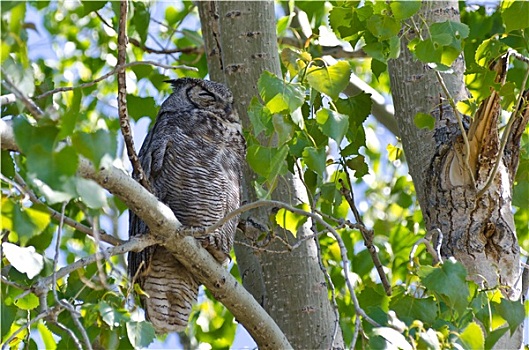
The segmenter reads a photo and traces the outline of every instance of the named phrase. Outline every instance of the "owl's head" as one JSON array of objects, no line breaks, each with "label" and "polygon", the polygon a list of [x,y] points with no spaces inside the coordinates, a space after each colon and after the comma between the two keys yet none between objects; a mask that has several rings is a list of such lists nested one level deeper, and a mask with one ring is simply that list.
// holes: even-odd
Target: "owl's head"
[{"label": "owl's head", "polygon": [[214,113],[216,116],[228,119],[231,122],[238,122],[239,119],[233,107],[233,96],[230,90],[225,85],[213,81],[191,78],[180,78],[182,79],[168,80],[167,82],[171,83],[173,88],[173,94],[163,103],[169,107],[177,106],[180,108],[184,107],[189,108],[196,108]]}]

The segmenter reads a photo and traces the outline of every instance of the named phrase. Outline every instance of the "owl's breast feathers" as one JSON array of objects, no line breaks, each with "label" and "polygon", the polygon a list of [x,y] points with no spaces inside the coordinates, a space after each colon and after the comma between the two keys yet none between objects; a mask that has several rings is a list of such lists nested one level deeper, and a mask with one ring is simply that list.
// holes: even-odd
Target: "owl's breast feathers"
[{"label": "owl's breast feathers", "polygon": [[[239,206],[242,165],[245,159],[246,146],[237,115],[230,110],[230,115],[219,115],[218,105],[225,106],[218,98],[228,97],[228,103],[232,104],[229,91],[215,83],[187,79],[174,84],[175,92],[162,106],[154,126],[147,136],[139,153],[140,161],[158,199],[170,207],[183,226],[204,228],[213,225]],[[197,301],[198,283],[179,261],[164,246],[152,246],[139,253],[129,252],[129,276],[134,277],[148,296],[142,296],[141,300],[147,316],[158,332],[180,331],[185,328],[193,303]],[[234,217],[208,237],[197,237],[211,254],[221,263],[229,256],[238,220]],[[148,227],[131,211],[129,236],[149,234]],[[196,86],[185,90],[194,83],[212,90],[204,93]],[[194,99],[193,103],[185,102],[185,98]],[[211,103],[215,112],[206,108]]]}]

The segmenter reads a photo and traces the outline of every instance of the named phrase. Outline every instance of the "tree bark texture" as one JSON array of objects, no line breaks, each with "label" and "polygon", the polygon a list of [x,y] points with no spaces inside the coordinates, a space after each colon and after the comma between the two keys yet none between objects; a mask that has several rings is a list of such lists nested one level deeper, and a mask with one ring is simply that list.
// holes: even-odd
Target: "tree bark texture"
[{"label": "tree bark texture", "polygon": [[[500,138],[498,133],[499,97],[494,91],[482,104],[472,119],[466,116],[461,117],[465,135],[461,131],[455,112],[448,102],[434,71],[425,64],[414,59],[407,48],[407,42],[418,34],[412,31],[403,36],[400,58],[390,61],[389,68],[396,116],[404,149],[428,231],[440,232],[442,236],[441,254],[444,258],[454,257],[466,267],[471,278],[484,288],[502,286],[504,294],[512,300],[520,299],[521,283],[521,274],[518,245],[511,206],[512,186],[518,163],[520,138],[529,118],[529,112],[525,110],[518,114],[509,135],[505,150],[500,155]],[[454,1],[424,2],[420,13],[415,19],[415,23],[421,23],[420,16],[429,24],[448,20],[459,21],[458,3]],[[453,63],[453,73],[441,74],[455,103],[466,97],[463,75],[464,69],[464,58],[460,57]],[[414,123],[414,116],[419,112],[431,114],[436,119],[434,130],[418,129]],[[520,348],[522,340],[521,327],[512,337],[506,336],[496,344],[496,348]],[[501,84],[508,62],[504,59],[496,62],[493,68],[498,72],[497,82]],[[495,173],[495,164],[500,162]],[[463,140],[466,135],[468,143]]]},{"label": "tree bark texture", "polygon": [[[248,289],[274,319],[285,334],[294,348],[344,348],[342,335],[329,298],[324,276],[320,268],[316,245],[313,240],[308,240],[294,251],[277,254],[257,251],[242,245],[235,245],[236,256],[244,286]],[[210,78],[225,82],[233,92],[237,109],[245,130],[251,130],[247,110],[252,98],[259,95],[257,85],[258,79],[265,70],[281,76],[275,25],[274,3],[270,1],[218,1],[214,2],[199,2],[199,11],[203,28],[208,28],[209,32],[204,32]],[[281,180],[272,195],[273,199],[294,205],[308,197],[298,177],[290,174]],[[245,232],[238,232],[236,240],[251,244],[266,228],[271,214],[269,210],[260,209],[243,218]],[[243,198],[247,203],[258,199],[253,186],[256,174],[246,166],[243,184]],[[280,243],[273,241],[266,249],[285,251],[286,247]],[[310,225],[305,225],[298,233],[298,239],[311,234]],[[274,232],[292,243],[296,239],[289,232]]]}]

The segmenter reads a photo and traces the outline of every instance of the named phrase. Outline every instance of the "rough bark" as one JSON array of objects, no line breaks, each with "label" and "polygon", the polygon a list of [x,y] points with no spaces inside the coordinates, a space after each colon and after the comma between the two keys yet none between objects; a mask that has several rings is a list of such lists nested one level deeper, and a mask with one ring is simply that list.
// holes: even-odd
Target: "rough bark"
[{"label": "rough bark", "polygon": [[[240,245],[235,246],[236,255],[244,285],[265,308],[278,324],[295,348],[343,348],[343,341],[333,309],[329,299],[324,276],[320,268],[315,241],[309,240],[292,252],[280,254],[274,254],[256,251]],[[262,71],[269,71],[281,77],[275,28],[274,5],[271,1],[240,2],[236,1],[200,2],[199,5],[203,28],[209,28],[210,32],[204,31],[210,76],[215,79],[226,82],[234,94],[238,111],[246,131],[250,125],[247,110],[252,97],[258,96],[257,83]],[[296,204],[307,197],[301,182],[296,176],[290,174],[280,181],[272,196],[273,199],[292,204]],[[244,233],[237,236],[238,240],[250,242],[258,236],[267,225],[270,211],[257,210],[244,218],[246,222]],[[248,202],[256,201],[257,197],[253,189],[255,174],[247,167],[244,178],[243,198]],[[298,234],[298,239],[311,234],[310,226],[305,225]],[[268,249],[284,250],[285,246],[273,241]],[[293,236],[284,232],[276,232],[291,242],[295,240]],[[217,28],[220,33],[212,33],[211,28]],[[218,45],[213,48],[207,45]]]},{"label": "rough bark", "polygon": [[[519,250],[511,207],[512,185],[518,162],[519,130],[527,125],[527,112],[517,119],[504,152],[500,154],[498,129],[499,97],[494,93],[484,102],[473,118],[463,117],[465,135],[461,132],[456,115],[446,99],[434,71],[421,62],[414,60],[407,48],[407,42],[416,32],[403,37],[401,56],[389,64],[391,83],[395,107],[395,112],[405,153],[414,155],[407,159],[428,231],[439,229],[443,236],[441,252],[445,258],[453,256],[467,268],[470,277],[482,286],[488,288],[502,286],[505,295],[514,300],[520,299],[521,275],[519,259]],[[420,15],[427,23],[442,22],[446,20],[459,21],[458,3],[454,1],[424,2]],[[463,77],[464,61],[460,56],[453,65],[453,73],[442,75],[449,92],[456,102],[466,97]],[[414,117],[418,112],[429,113],[436,118],[434,130],[418,129],[414,124]],[[520,348],[522,339],[521,327],[512,337],[506,336],[496,344],[496,348]],[[496,64],[499,82],[506,66],[504,61]],[[501,162],[489,186],[487,184],[497,162]],[[468,138],[468,152],[463,135]]]}]

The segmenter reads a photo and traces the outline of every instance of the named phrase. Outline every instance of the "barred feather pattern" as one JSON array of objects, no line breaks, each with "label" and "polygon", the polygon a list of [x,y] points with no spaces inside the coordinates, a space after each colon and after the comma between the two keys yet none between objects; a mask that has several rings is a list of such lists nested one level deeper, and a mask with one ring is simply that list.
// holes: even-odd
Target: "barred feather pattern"
[{"label": "barred feather pattern", "polygon": [[[139,153],[140,161],[158,199],[170,207],[180,222],[188,228],[200,228],[212,225],[239,206],[240,192],[241,165],[245,158],[245,144],[238,116],[232,106],[233,98],[230,91],[223,84],[197,79],[186,78],[171,81],[174,93],[162,104],[154,126],[148,134]],[[187,325],[191,309],[197,298],[199,284],[178,260],[164,246],[153,246],[142,251],[128,253],[129,276],[137,282],[145,293],[140,299],[146,315],[158,333],[183,331]],[[229,259],[238,218],[233,218],[211,235],[197,238],[220,264]],[[129,223],[129,237],[149,234],[149,229],[141,219],[131,212]]]}]

